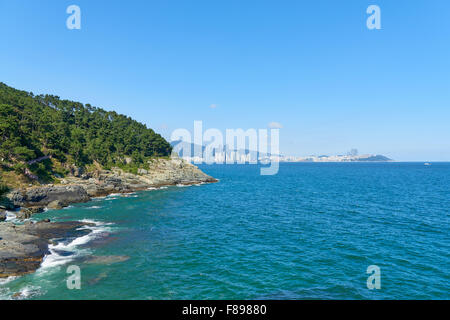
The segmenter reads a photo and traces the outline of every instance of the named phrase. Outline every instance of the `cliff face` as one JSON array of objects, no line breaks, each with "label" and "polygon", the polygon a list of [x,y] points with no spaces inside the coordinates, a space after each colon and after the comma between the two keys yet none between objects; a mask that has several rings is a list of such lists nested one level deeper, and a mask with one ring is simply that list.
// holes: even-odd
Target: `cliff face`
[{"label": "cliff face", "polygon": [[8,196],[15,206],[34,207],[44,207],[55,201],[60,201],[67,204],[72,203],[76,203],[89,201],[90,199],[84,188],[77,185],[64,186],[66,187],[56,186],[37,187],[24,190],[16,190],[9,194]]},{"label": "cliff face", "polygon": [[86,202],[92,197],[104,196],[113,193],[124,193],[147,189],[152,187],[156,187],[181,184],[185,185],[217,182],[217,180],[205,174],[195,166],[180,159],[157,159],[152,161],[148,170],[139,169],[139,174],[126,173],[119,169],[105,170],[99,170],[92,173],[82,174],[78,174],[78,177],[73,176],[62,179],[59,185],[51,185],[18,190],[14,190],[8,196],[16,207],[26,207],[36,209],[34,212],[42,208],[47,206],[55,209],[66,206],[71,203]]}]

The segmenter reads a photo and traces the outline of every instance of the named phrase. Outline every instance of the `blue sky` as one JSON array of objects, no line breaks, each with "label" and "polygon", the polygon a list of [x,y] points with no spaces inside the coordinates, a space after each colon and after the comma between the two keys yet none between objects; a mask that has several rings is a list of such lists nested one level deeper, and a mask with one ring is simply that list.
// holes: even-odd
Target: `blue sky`
[{"label": "blue sky", "polygon": [[[175,128],[193,129],[193,120],[202,120],[205,128],[266,128],[271,121],[282,124],[280,135],[281,152],[289,155],[339,154],[357,147],[361,153],[380,153],[398,160],[450,161],[450,1],[362,1],[274,1],[233,0],[185,1],[129,1],[43,0],[39,1],[1,0],[0,5],[0,81],[17,88],[38,93],[49,93],[123,113],[145,123],[168,138]],[[66,8],[73,3],[80,6],[82,14],[82,30],[66,29]],[[366,25],[366,9],[372,3],[381,7],[381,30],[367,30]]]}]

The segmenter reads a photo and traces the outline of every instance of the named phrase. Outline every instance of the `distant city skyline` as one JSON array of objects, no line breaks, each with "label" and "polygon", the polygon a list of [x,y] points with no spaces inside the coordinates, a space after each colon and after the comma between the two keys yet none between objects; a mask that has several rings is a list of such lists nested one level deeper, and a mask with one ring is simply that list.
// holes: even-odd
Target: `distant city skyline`
[{"label": "distant city skyline", "polygon": [[[398,161],[450,161],[450,58],[450,2],[444,0],[408,2],[379,1],[373,2],[352,0],[343,2],[291,1],[199,1],[193,2],[133,1],[126,3],[110,1],[1,1],[0,6],[0,33],[2,40],[0,81],[10,86],[37,94],[47,93],[125,114],[145,124],[169,139],[172,131],[178,128],[193,129],[192,122],[202,120],[206,128],[228,129],[280,128],[280,153],[293,156],[337,155],[357,147],[360,154],[381,154]],[[81,8],[81,30],[70,30],[66,27],[67,7],[74,4]],[[373,4],[381,7],[381,30],[369,30],[366,25],[368,6]]]},{"label": "distant city skyline", "polygon": [[331,155],[318,155],[296,156],[281,154],[267,153],[246,147],[242,150],[236,146],[232,148],[228,145],[217,145],[213,148],[208,147],[209,143],[203,144],[202,146],[179,140],[170,142],[173,147],[172,153],[192,163],[213,163],[217,164],[232,163],[254,163],[268,161],[293,162],[338,162],[361,161],[395,161],[395,159],[391,159],[383,155],[373,154],[359,154],[358,150],[354,148],[347,152],[341,154]]}]

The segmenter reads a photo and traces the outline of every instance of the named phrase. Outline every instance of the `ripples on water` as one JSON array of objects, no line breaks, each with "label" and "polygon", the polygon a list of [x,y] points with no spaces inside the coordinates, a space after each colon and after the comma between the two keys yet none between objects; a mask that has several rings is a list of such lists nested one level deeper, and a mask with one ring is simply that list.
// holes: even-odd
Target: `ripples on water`
[{"label": "ripples on water", "polygon": [[[438,163],[428,166],[410,163],[378,163],[304,164],[282,164],[277,176],[259,176],[259,167],[247,165],[202,166],[203,171],[219,179],[220,183],[187,188],[173,187],[136,193],[126,197],[116,195],[77,205],[67,210],[51,211],[38,215],[36,220],[46,217],[73,220],[91,219],[109,226],[107,232],[97,234],[97,239],[71,247],[75,255],[69,264],[56,265],[44,274],[39,272],[0,284],[0,295],[26,291],[26,298],[91,299],[305,299],[448,299],[450,250],[449,246],[450,164]],[[68,290],[65,286],[66,268],[70,264],[79,264],[82,271],[82,290]],[[82,257],[87,255],[131,257],[128,261],[101,265],[83,263]],[[368,290],[366,268],[374,264],[381,268],[381,290]]]}]

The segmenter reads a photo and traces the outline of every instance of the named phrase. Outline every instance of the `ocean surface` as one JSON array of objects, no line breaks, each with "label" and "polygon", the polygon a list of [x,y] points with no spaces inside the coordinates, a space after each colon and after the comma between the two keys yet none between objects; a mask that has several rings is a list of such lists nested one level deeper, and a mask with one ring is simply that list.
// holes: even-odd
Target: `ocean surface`
[{"label": "ocean surface", "polygon": [[[201,165],[200,169],[219,179],[219,183],[185,187],[171,187],[145,191],[127,195],[113,195],[63,209],[35,215],[32,219],[81,220],[95,222],[90,235],[75,239],[62,239],[51,246],[51,254],[45,257],[43,265],[35,274],[0,280],[0,298],[51,299],[450,299],[450,163],[433,163],[429,166],[419,163],[282,163],[276,176],[260,176],[257,165]],[[66,282],[69,276],[66,269],[72,265],[80,266],[81,273],[81,290],[68,290]],[[367,289],[367,269],[371,264],[380,267],[381,289]]]}]

